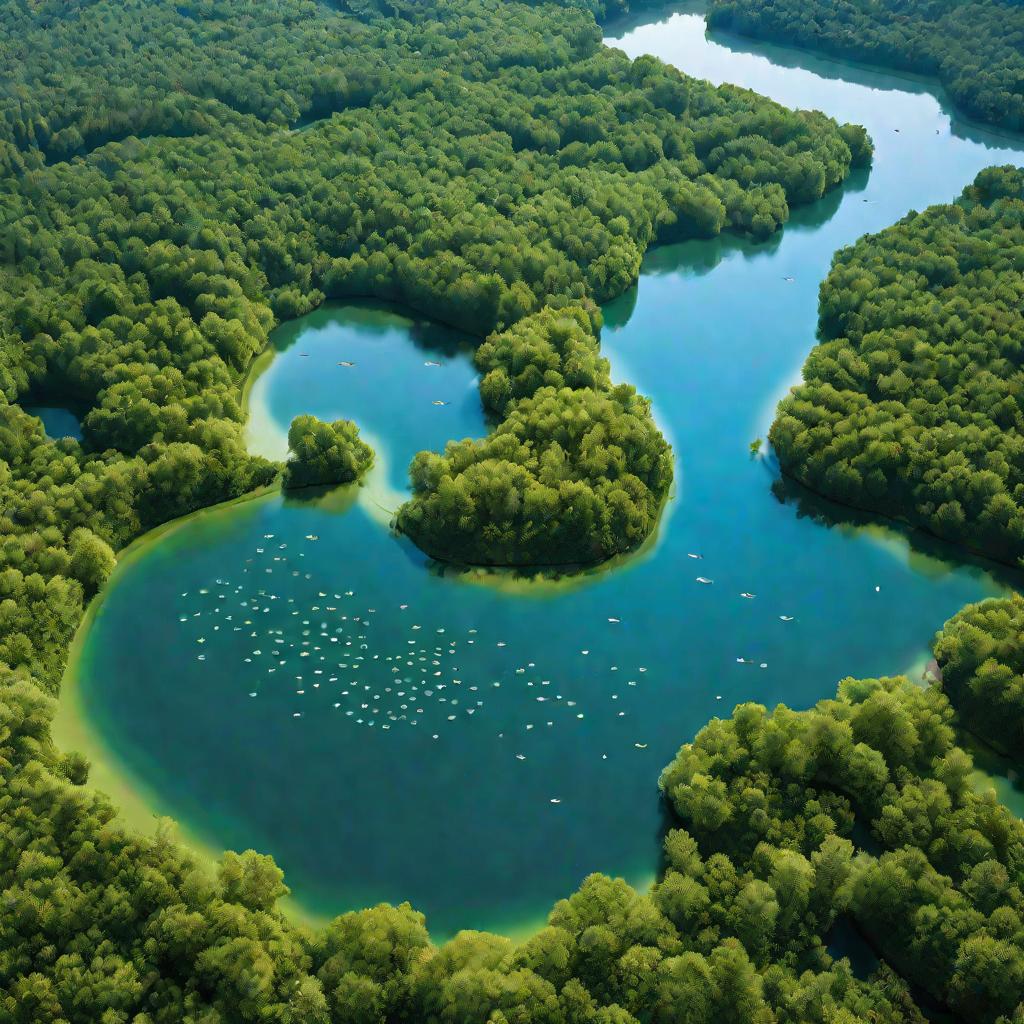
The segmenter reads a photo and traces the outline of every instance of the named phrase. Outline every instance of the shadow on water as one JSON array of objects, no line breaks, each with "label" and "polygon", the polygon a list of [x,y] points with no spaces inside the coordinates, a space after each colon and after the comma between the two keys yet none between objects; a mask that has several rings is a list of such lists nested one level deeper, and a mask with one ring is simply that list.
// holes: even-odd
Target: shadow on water
[{"label": "shadow on water", "polygon": [[705,15],[707,6],[706,0],[683,0],[673,3],[662,3],[657,0],[641,0],[632,4],[628,12],[614,17],[603,23],[602,28],[605,37],[617,38],[623,36],[636,29],[656,21],[660,22],[678,14],[694,14]]},{"label": "shadow on water", "polygon": [[42,422],[44,431],[48,437],[54,440],[65,438],[71,438],[77,441],[83,441],[82,421],[86,411],[58,405],[27,404],[22,406],[26,413],[38,417]]},{"label": "shadow on water", "polygon": [[966,551],[961,547],[940,539],[907,524],[833,502],[815,493],[791,478],[780,475],[773,455],[763,460],[767,472],[772,474],[771,493],[781,504],[794,505],[797,518],[806,518],[826,527],[872,534],[896,543],[904,542],[909,549],[908,558],[917,573],[935,580],[968,567],[980,577],[992,577],[1002,588],[1024,590],[1024,572]]},{"label": "shadow on water", "polygon": [[848,916],[844,915],[837,919],[831,931],[826,938],[826,947],[829,955],[836,959],[848,958],[853,975],[862,981],[867,979],[880,965],[880,959],[863,935],[859,932],[854,923]]},{"label": "shadow on water", "polygon": [[[846,958],[849,962],[851,971],[858,980],[865,981],[880,968],[883,962],[866,937],[859,929],[852,918],[844,914],[836,920],[831,931],[825,938],[827,952],[836,960]],[[910,992],[923,1018],[931,1024],[956,1024],[957,1018],[938,1003],[933,997],[918,986],[909,983]]]},{"label": "shadow on water", "polygon": [[[831,190],[815,202],[793,210],[784,228],[762,242],[726,231],[711,239],[690,239],[683,241],[658,244],[649,249],[642,260],[641,277],[658,277],[674,275],[701,277],[708,275],[725,260],[737,255],[746,260],[771,259],[776,255],[785,237],[794,233],[817,231],[833,218],[847,195],[860,192],[866,188],[870,172],[869,167],[853,170],[841,185]],[[639,292],[639,280],[625,292],[602,307],[604,326],[617,330],[627,325],[636,308]]]},{"label": "shadow on water", "polygon": [[[870,88],[892,88],[897,83],[901,92],[935,96],[943,112],[949,116],[952,136],[990,148],[1002,148],[1019,145],[1021,136],[970,120],[957,110],[936,77],[848,60],[795,46],[756,39],[721,29],[706,28],[705,35],[708,41],[734,53],[765,58],[778,67],[809,71],[821,77]],[[611,20],[604,25],[605,36],[619,38],[638,28],[667,20],[676,15],[694,15],[706,18],[707,0],[687,0],[683,2],[663,4],[649,0],[637,4],[629,14]]]},{"label": "shadow on water", "polygon": [[319,511],[335,515],[343,515],[352,509],[358,499],[360,486],[357,482],[340,485],[326,485],[295,488],[281,488],[282,499],[284,507],[297,507],[314,508]]},{"label": "shadow on water", "polygon": [[[892,88],[894,83],[898,83],[900,91],[915,95],[935,96],[943,113],[949,116],[951,133],[956,137],[985,147],[1004,148],[1008,145],[1019,145],[1021,136],[970,120],[958,111],[937,79],[926,75],[833,57],[797,47],[777,43],[763,42],[728,31],[708,29],[706,35],[710,41],[734,52],[763,57],[776,66],[813,72],[822,77],[871,88]],[[706,3],[685,4],[669,13],[705,14]]]},{"label": "shadow on water", "polygon": [[994,789],[998,799],[1015,817],[1024,818],[1024,775],[1019,758],[995,749],[973,734],[961,729],[958,733],[957,743],[971,755],[974,765],[972,782],[976,791],[983,792],[988,789]]},{"label": "shadow on water", "polygon": [[642,274],[658,276],[688,272],[691,276],[703,276],[713,271],[724,259],[737,255],[746,260],[772,259],[788,235],[817,231],[833,218],[848,195],[860,192],[866,188],[870,172],[868,168],[853,170],[842,184],[832,189],[815,202],[795,208],[783,228],[764,241],[757,241],[745,236],[725,232],[712,239],[696,239],[662,245],[651,249],[645,258],[642,267]]}]

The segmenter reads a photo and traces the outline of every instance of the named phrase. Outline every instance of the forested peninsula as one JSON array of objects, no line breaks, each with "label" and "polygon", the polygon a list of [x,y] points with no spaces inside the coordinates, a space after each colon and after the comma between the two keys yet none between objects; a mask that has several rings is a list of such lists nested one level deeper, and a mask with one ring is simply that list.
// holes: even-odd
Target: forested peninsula
[{"label": "forested peninsula", "polygon": [[398,526],[434,557],[494,565],[590,563],[633,548],[653,530],[673,476],[670,448],[651,419],[649,402],[627,384],[612,385],[607,360],[600,357],[594,312],[577,306],[530,315],[508,330],[491,336],[475,353],[482,376],[480,390],[485,410],[498,421],[495,429],[485,440],[450,442],[443,456],[422,451],[410,467],[414,497],[399,511]]},{"label": "forested peninsula", "polygon": [[1024,286],[1019,271],[1024,245],[1024,174],[1014,167],[984,169],[957,202],[911,214],[894,226],[839,252],[820,291],[819,330],[821,339],[804,366],[803,381],[781,404],[769,436],[784,471],[818,492],[845,504],[901,518],[938,536],[1016,566],[1024,554],[1024,414],[1021,409]]},{"label": "forested peninsula", "polygon": [[951,708],[939,688],[923,688],[901,677],[877,680],[843,680],[836,697],[803,712],[750,704],[738,706],[730,720],[711,722],[662,773],[661,786],[686,832],[670,832],[666,842],[668,869],[654,896],[698,928],[715,903],[722,872],[737,888],[750,930],[743,938],[745,949],[778,942],[781,928],[820,933],[832,914],[845,913],[873,946],[922,996],[954,1011],[956,1019],[981,1024],[1019,1020],[1024,984],[1021,876],[1024,824],[988,793],[979,797],[971,788],[972,759],[955,744]]},{"label": "forested peninsula", "polygon": [[1024,599],[1018,593],[1006,598],[988,600],[967,606],[945,624],[935,643],[935,656],[943,687],[967,727],[987,744],[1016,758],[1024,751]]},{"label": "forested peninsula", "polygon": [[1024,129],[1024,8],[1011,0],[930,0],[918,3],[889,0],[709,0],[708,25],[762,39],[814,49],[830,55],[937,77],[956,105],[971,118],[1016,130]]}]

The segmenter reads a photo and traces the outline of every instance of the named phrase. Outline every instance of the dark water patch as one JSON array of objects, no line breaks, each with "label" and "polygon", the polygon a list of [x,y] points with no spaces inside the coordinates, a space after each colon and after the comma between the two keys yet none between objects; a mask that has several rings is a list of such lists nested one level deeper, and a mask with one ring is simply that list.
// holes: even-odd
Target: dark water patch
[{"label": "dark water patch", "polygon": [[1019,818],[1024,818],[1024,769],[1019,758],[994,748],[975,735],[964,730],[959,730],[958,741],[970,754],[974,763],[972,783],[977,791],[994,790],[1000,802]]},{"label": "dark water patch", "polygon": [[859,932],[854,923],[848,916],[844,915],[838,918],[827,938],[827,950],[834,959],[848,958],[854,976],[865,981],[879,966],[881,961],[863,935]]},{"label": "dark water patch", "polygon": [[[979,576],[998,581],[1003,587],[1020,591],[1024,588],[1024,574],[1019,568],[1002,564],[935,536],[910,524],[836,502],[812,491],[794,479],[780,475],[773,454],[764,460],[771,478],[771,491],[780,502],[794,508],[798,517],[807,517],[824,526],[849,530],[876,530],[881,535],[900,540],[912,553],[921,557],[921,571],[938,573],[973,568]],[[936,632],[942,624],[936,623]]]},{"label": "dark water patch", "polygon": [[82,429],[82,420],[79,414],[68,408],[57,406],[27,405],[22,407],[30,414],[39,417],[42,422],[44,430],[48,437],[55,439],[68,437],[81,441],[83,436]]}]

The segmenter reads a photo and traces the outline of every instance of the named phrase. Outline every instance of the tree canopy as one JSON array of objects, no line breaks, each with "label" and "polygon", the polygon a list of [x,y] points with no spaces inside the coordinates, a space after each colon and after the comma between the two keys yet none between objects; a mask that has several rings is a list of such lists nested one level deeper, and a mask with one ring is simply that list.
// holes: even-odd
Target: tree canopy
[{"label": "tree canopy", "polygon": [[[643,398],[611,376],[599,351],[597,306],[634,282],[644,250],[655,241],[738,232],[762,239],[871,156],[863,130],[778,106],[748,91],[691,80],[657,61],[606,50],[588,9],[482,0],[256,4],[234,0],[17,0],[0,8],[0,240],[0,747],[0,1020],[21,1024],[544,1024],[916,1024],[922,1019],[905,982],[885,965],[863,979],[825,945],[838,914],[851,914],[896,965],[902,948],[921,949],[911,977],[955,1009],[976,998],[985,1022],[1009,1015],[1018,996],[1019,825],[963,785],[969,763],[952,744],[944,698],[890,682],[845,683],[839,699],[809,713],[740,708],[731,723],[712,723],[663,779],[680,826],[666,837],[666,874],[649,895],[597,874],[552,909],[547,926],[523,944],[469,931],[438,948],[408,905],[347,913],[315,931],[293,925],[279,908],[288,888],[272,859],[252,851],[225,854],[211,875],[162,826],[153,837],[122,829],[108,800],[90,789],[85,758],[53,749],[49,727],[71,636],[122,546],[155,524],[272,481],[280,467],[248,455],[242,440],[242,377],[275,323],[343,295],[399,300],[485,337],[477,356],[492,434],[413,461],[413,495],[398,521],[429,552],[484,561],[599,559],[634,546],[650,533],[671,480],[671,456]],[[370,455],[349,423],[295,422],[289,481],[360,472]],[[49,439],[21,406],[36,396],[62,396],[85,409],[82,441]],[[857,814],[889,845],[880,858],[853,842]]]},{"label": "tree canopy", "polygon": [[935,654],[944,689],[966,725],[986,742],[1014,755],[1024,752],[1024,601],[1018,593],[1006,598],[992,599],[966,606],[946,623],[936,639]]},{"label": "tree canopy", "polygon": [[937,535],[1016,565],[1024,554],[1024,389],[1021,261],[1024,256],[1024,176],[1018,168],[996,167],[983,170],[956,203],[932,207],[838,252],[820,293],[819,330],[821,340],[804,365],[804,381],[782,402],[769,436],[785,472],[817,491],[844,503],[904,519]]},{"label": "tree canopy", "polygon": [[[772,888],[751,894],[753,935],[769,950],[789,928],[822,933],[831,914],[845,913],[887,962],[960,1020],[989,1024],[1020,1020],[1024,995],[1023,877],[1024,825],[988,791],[978,795],[971,786],[971,757],[955,744],[950,705],[938,688],[925,689],[899,676],[891,679],[842,681],[837,697],[800,713],[780,705],[771,713],[756,703],[738,706],[729,721],[712,721],[663,773],[660,785],[687,832],[678,842],[686,852],[681,869],[673,862],[671,832],[668,843],[669,868],[659,893],[679,875],[690,876],[691,849],[711,862],[724,855],[737,867],[759,869]],[[688,887],[688,904],[704,909],[715,897]]]},{"label": "tree canopy", "polygon": [[487,564],[590,563],[633,548],[651,532],[673,477],[670,449],[651,418],[649,403],[628,384],[612,385],[607,361],[601,358],[590,314],[580,305],[532,314],[507,331],[493,335],[477,350],[476,361],[482,375],[480,390],[485,409],[498,420],[495,430],[481,441],[450,442],[443,455],[421,452],[411,466],[413,497],[399,512],[399,527],[434,556]]}]

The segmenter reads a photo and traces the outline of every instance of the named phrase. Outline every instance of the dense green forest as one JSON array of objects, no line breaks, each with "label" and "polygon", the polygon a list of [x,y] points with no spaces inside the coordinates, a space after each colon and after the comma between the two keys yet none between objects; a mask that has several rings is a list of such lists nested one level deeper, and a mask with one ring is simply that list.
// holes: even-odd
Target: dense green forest
[{"label": "dense green forest", "polygon": [[311,415],[300,415],[292,421],[288,434],[289,457],[283,473],[283,486],[291,488],[351,483],[361,478],[373,463],[374,454],[371,448],[359,438],[359,428],[351,421],[342,419],[327,424]]},{"label": "dense green forest", "polygon": [[838,253],[820,294],[819,325],[821,340],[804,365],[804,380],[781,405],[770,436],[784,471],[815,490],[844,503],[902,518],[933,533],[1016,565],[1024,555],[1024,422],[1020,398],[1024,384],[1021,261],[1024,256],[1024,174],[1015,168],[984,169],[956,203],[929,208]]},{"label": "dense green forest", "polygon": [[991,745],[1015,756],[1024,751],[1024,598],[1015,594],[1005,599],[990,600],[967,606],[945,624],[936,641],[935,652],[944,690],[952,701],[965,725]]},{"label": "dense green forest", "polygon": [[708,25],[751,36],[823,51],[827,54],[938,77],[956,105],[972,118],[1017,130],[1024,128],[1024,7],[1012,0],[797,0],[709,0]]},{"label": "dense green forest", "polygon": [[[274,481],[282,467],[247,455],[242,439],[241,380],[274,324],[337,296],[397,299],[485,338],[476,355],[492,434],[417,457],[399,525],[430,553],[474,562],[596,560],[636,546],[651,532],[672,477],[671,456],[643,397],[611,376],[599,350],[599,304],[628,287],[650,243],[733,231],[763,238],[871,156],[865,133],[815,114],[789,112],[744,90],[692,81],[654,60],[607,51],[588,9],[485,0],[251,4],[242,0],[15,0],[0,7],[0,239],[0,536],[0,1022],[15,1024],[813,1024],[920,1024],[915,991],[983,1024],[1021,1020],[1024,827],[990,797],[972,792],[970,758],[954,745],[951,707],[943,693],[897,680],[844,681],[836,698],[804,713],[746,705],[683,748],[661,778],[675,826],[665,838],[664,874],[649,894],[597,874],[552,909],[547,926],[523,944],[470,931],[437,948],[414,908],[382,906],[341,916],[315,932],[288,921],[278,905],[288,888],[269,856],[226,853],[213,877],[179,845],[168,822],[150,837],[123,830],[109,801],[89,788],[86,760],[54,748],[49,733],[68,644],[86,603],[112,572],[116,550],[157,523]],[[977,224],[974,273],[996,311],[977,320],[1013,340],[1014,287],[991,252],[1008,244],[1021,181],[1007,170],[980,180],[948,217]],[[293,422],[286,484],[359,476],[373,456],[350,423]],[[1010,630],[988,606],[972,646],[965,619],[949,623],[935,646],[954,705],[970,713],[956,683],[1016,665]],[[21,406],[41,397],[85,409],[83,441],[49,439]],[[837,928],[852,921],[890,963],[863,977],[827,949]],[[985,415],[1009,416],[998,364],[990,356],[961,402],[997,390]],[[957,450],[988,428],[973,408]],[[970,325],[970,295],[951,304]],[[950,275],[949,260],[936,262],[935,285]],[[899,262],[888,280],[897,308]]]}]

